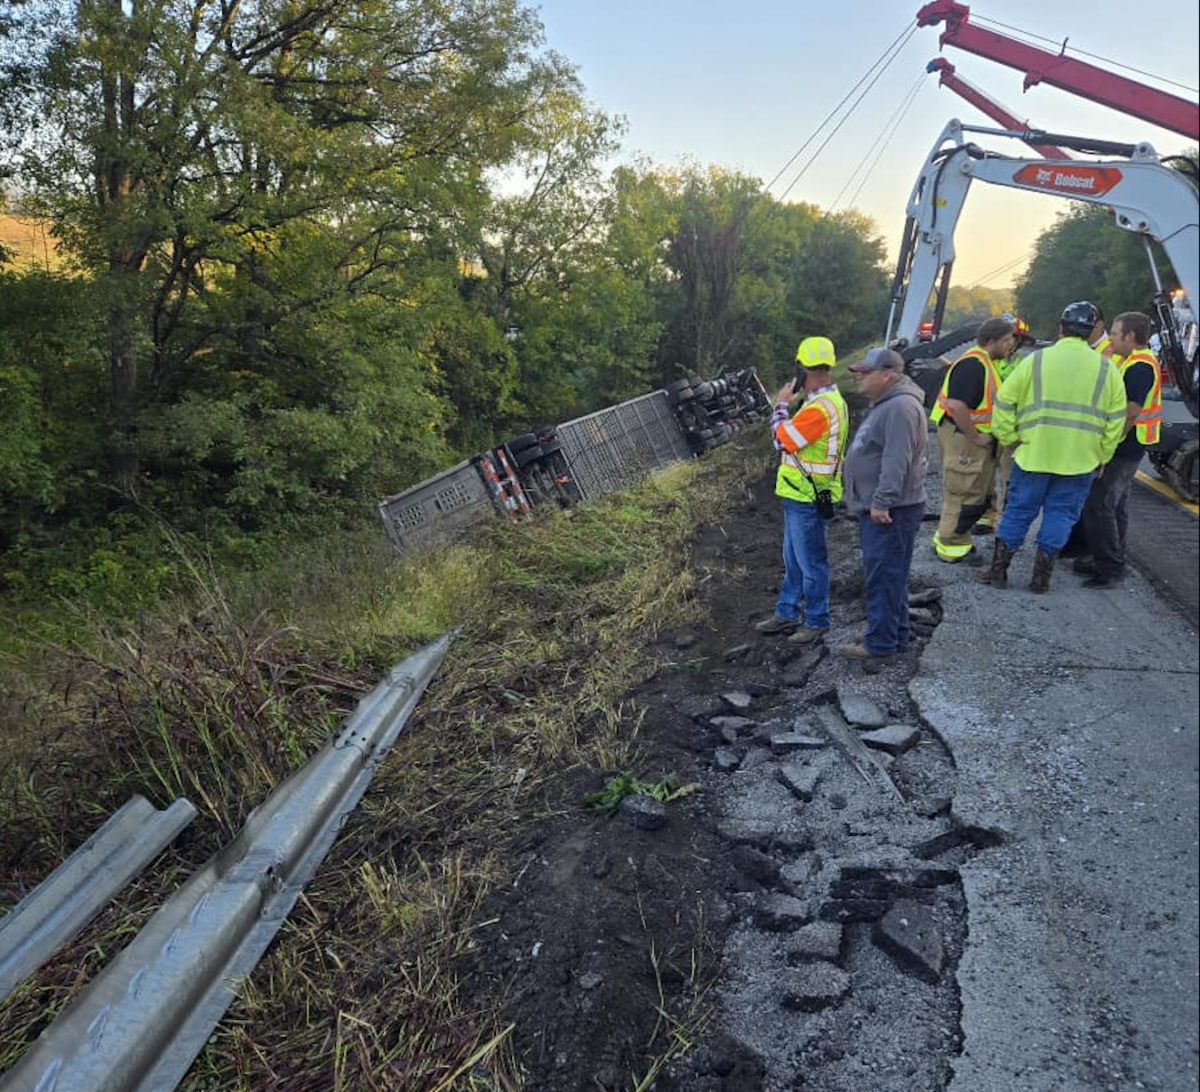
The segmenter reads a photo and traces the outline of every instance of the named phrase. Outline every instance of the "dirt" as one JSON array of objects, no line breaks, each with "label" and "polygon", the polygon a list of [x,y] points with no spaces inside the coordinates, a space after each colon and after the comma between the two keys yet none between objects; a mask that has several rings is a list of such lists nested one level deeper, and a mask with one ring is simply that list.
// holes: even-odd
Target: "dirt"
[{"label": "dirt", "polygon": [[[529,1092],[784,1092],[941,1092],[960,1044],[954,967],[966,937],[955,863],[986,845],[986,835],[957,829],[948,812],[954,777],[952,757],[917,719],[907,693],[921,644],[885,666],[863,665],[755,633],[752,622],[771,614],[780,573],[780,515],[771,477],[766,477],[717,524],[698,529],[691,560],[708,624],[663,636],[654,649],[662,665],[656,677],[630,695],[630,709],[643,715],[638,776],[652,780],[672,772],[703,790],[666,806],[666,826],[650,831],[579,806],[583,795],[602,786],[594,770],[564,785],[559,813],[532,828],[519,845],[515,883],[491,897],[466,979],[483,996],[501,995]],[[857,767],[824,726],[853,695],[874,700],[888,723],[916,726],[920,743],[895,759],[876,751],[887,770]],[[861,634],[862,586],[854,522],[842,515],[830,527],[834,626],[829,645]],[[881,919],[896,907],[922,917],[942,956],[936,974],[880,939]],[[771,735],[798,730],[822,743],[791,754],[775,754]],[[805,802],[783,782],[786,766],[812,792]],[[723,695],[745,694],[750,708],[736,711]],[[749,723],[712,723],[714,716],[737,713]],[[935,625],[941,608],[925,603]],[[801,941],[820,938],[813,952]]]}]

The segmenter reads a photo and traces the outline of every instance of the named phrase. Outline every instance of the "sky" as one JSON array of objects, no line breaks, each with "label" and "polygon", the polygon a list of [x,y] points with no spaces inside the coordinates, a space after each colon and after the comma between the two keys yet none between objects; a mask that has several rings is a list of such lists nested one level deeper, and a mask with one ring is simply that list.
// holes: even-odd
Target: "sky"
[{"label": "sky", "polygon": [[[838,104],[913,21],[923,0],[857,0],[849,6],[800,0],[529,0],[545,26],[547,45],[573,62],[592,104],[628,123],[620,162],[643,156],[667,168],[685,161],[735,170],[767,182],[774,178]],[[917,28],[844,125],[802,176],[795,177],[832,129],[827,126],[771,188],[772,194],[840,210],[849,204],[871,217],[894,259],[910,191],[925,159],[948,120],[995,127],[993,122],[924,71],[927,61],[943,54],[963,77],[1032,125],[1053,132],[1134,143],[1148,140],[1160,154],[1180,153],[1189,143],[1186,138],[1044,84],[1022,91],[1023,74],[982,57],[938,43],[940,27]],[[1118,61],[1155,77],[1112,69],[1195,102],[1200,81],[1197,58],[1198,6],[1191,0],[1179,0],[1144,19],[1130,0],[991,0],[970,10],[989,29],[1069,42],[1069,52],[1091,63]],[[958,227],[953,284],[1004,288],[1023,271],[1038,233],[1069,205],[1061,199],[974,183]],[[978,135],[972,139],[991,150],[1014,156],[1035,155],[1022,142]]]}]

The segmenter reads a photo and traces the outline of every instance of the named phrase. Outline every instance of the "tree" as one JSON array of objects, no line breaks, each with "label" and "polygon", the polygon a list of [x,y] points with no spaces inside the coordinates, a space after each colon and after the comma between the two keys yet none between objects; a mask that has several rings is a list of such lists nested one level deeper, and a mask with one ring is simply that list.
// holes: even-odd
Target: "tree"
[{"label": "tree", "polygon": [[[482,199],[482,175],[514,155],[545,110],[557,110],[576,91],[562,63],[539,55],[540,25],[512,0],[251,0],[213,6],[202,0],[153,5],[142,0],[53,0],[13,27],[0,66],[0,91],[8,132],[29,134],[9,144],[7,155],[38,209],[52,218],[81,270],[96,281],[104,302],[108,342],[110,449],[118,475],[128,484],[139,470],[144,434],[155,434],[155,412],[199,393],[233,398],[248,427],[294,401],[340,420],[337,332],[324,323],[344,300],[380,297],[401,309],[426,295],[421,277],[455,249],[460,223]],[[441,309],[426,331],[414,332],[401,383],[438,388],[436,343],[454,309]],[[376,363],[400,359],[388,348]]]},{"label": "tree", "polygon": [[[1040,337],[1053,337],[1064,306],[1075,300],[1088,299],[1100,305],[1109,319],[1126,310],[1149,310],[1155,287],[1141,236],[1114,227],[1107,209],[1088,204],[1074,203],[1036,240],[1034,257],[1016,288],[1016,306]],[[1175,280],[1169,263],[1158,244],[1151,246],[1162,280],[1169,285]]]}]

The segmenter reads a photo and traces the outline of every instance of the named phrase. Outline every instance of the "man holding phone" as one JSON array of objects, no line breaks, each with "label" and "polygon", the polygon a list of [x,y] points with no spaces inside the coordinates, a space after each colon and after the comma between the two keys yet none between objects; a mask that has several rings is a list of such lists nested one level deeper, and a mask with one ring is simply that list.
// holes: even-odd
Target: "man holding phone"
[{"label": "man holding phone", "polygon": [[[841,468],[848,434],[849,418],[845,400],[833,382],[832,371],[836,361],[833,343],[826,337],[808,337],[800,342],[795,358],[801,373],[782,387],[776,396],[772,422],[774,445],[781,455],[775,489],[782,502],[784,522],[783,544],[784,574],[773,617],[758,623],[755,629],[764,634],[790,633],[790,641],[806,644],[819,640],[830,628],[829,601],[829,570],[825,527],[842,495]],[[793,417],[790,407],[800,386],[805,399]]]}]

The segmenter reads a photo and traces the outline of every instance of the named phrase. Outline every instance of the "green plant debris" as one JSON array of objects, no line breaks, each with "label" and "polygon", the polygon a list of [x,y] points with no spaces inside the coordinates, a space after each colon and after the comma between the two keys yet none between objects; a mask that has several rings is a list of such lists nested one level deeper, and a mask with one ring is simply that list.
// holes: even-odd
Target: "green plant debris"
[{"label": "green plant debris", "polygon": [[584,803],[590,807],[612,811],[616,809],[627,796],[646,796],[663,803],[667,803],[690,796],[702,789],[699,783],[682,783],[677,774],[672,773],[653,783],[640,780],[629,771],[625,770],[610,778],[603,789],[585,796]]}]

